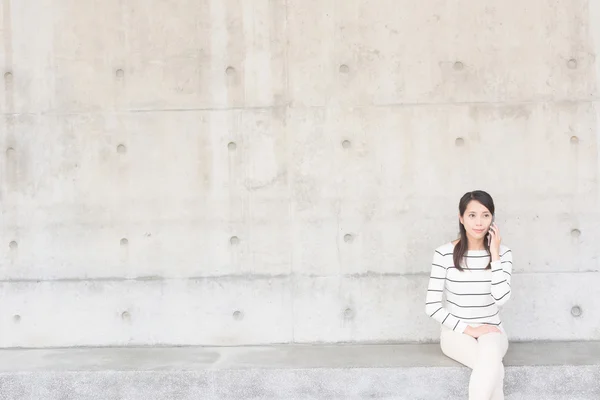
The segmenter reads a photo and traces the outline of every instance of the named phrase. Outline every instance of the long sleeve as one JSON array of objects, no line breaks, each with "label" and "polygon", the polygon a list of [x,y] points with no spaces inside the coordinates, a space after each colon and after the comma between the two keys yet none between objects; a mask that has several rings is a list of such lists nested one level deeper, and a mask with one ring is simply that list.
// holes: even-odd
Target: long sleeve
[{"label": "long sleeve", "polygon": [[426,314],[441,324],[459,333],[463,333],[468,325],[447,311],[442,302],[448,265],[453,259],[451,254],[444,255],[436,250],[434,254],[433,258],[426,299],[425,310]]},{"label": "long sleeve", "polygon": [[500,260],[491,263],[492,273],[491,293],[496,305],[501,306],[509,300],[511,296],[512,259],[512,252],[510,249],[504,248],[500,256]]}]

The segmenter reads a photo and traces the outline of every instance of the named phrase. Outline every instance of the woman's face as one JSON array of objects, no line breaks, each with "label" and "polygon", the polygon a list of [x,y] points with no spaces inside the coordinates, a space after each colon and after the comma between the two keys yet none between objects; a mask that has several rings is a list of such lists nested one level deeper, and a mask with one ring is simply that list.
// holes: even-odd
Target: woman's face
[{"label": "woman's face", "polygon": [[487,208],[477,201],[471,200],[467,206],[464,215],[458,217],[465,228],[468,237],[476,240],[483,239],[488,231],[492,222],[492,214]]}]

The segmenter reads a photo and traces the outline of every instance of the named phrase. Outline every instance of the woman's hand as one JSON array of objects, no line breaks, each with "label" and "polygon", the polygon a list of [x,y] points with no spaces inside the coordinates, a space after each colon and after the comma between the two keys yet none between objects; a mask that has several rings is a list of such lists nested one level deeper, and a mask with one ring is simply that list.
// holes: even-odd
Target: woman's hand
[{"label": "woman's hand", "polygon": [[467,326],[467,327],[464,331],[464,333],[477,339],[479,337],[485,334],[495,332],[501,333],[500,329],[495,326],[491,325],[483,325],[478,327]]},{"label": "woman's hand", "polygon": [[490,252],[492,256],[492,261],[499,260],[499,254],[500,250],[501,238],[498,226],[494,223],[489,227],[490,243]]}]

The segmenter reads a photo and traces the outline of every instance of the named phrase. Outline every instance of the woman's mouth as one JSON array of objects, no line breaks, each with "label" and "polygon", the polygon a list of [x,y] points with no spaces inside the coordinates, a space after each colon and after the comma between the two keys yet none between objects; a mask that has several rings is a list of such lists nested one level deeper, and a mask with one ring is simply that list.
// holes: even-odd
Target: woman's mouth
[{"label": "woman's mouth", "polygon": [[475,229],[474,228],[474,232],[478,233],[482,233],[486,230],[484,229],[479,229],[481,230]]}]

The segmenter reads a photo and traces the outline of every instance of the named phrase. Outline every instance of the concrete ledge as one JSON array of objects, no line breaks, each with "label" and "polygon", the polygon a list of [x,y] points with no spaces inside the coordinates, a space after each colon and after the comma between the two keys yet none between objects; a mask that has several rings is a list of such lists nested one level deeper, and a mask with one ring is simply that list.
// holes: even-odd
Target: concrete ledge
[{"label": "concrete ledge", "polygon": [[[114,348],[46,349],[0,350],[0,399],[21,400],[88,399],[166,400],[211,399],[405,399],[466,399],[470,370],[442,355],[437,344],[401,344],[397,345],[296,345],[245,347]],[[505,393],[507,400],[588,400],[600,398],[600,342],[537,342],[533,343],[511,343],[505,362],[506,370]]]}]

